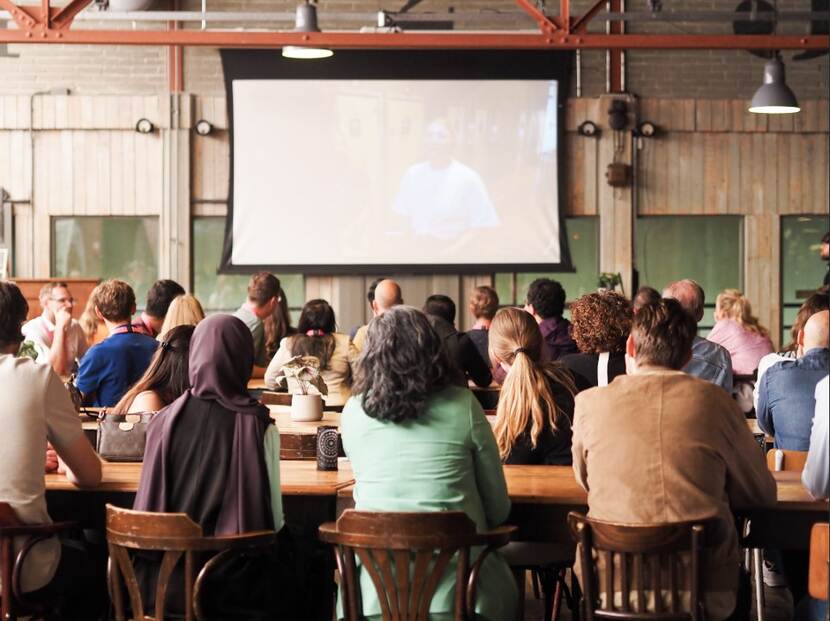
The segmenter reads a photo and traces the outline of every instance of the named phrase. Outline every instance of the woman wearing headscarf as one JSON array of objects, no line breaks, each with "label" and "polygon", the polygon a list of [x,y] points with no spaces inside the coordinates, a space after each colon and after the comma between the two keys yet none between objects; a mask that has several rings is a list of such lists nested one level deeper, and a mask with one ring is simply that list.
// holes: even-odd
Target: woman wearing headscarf
[{"label": "woman wearing headscarf", "polygon": [[[190,389],[154,417],[148,427],[143,468],[134,506],[136,510],[162,512],[183,512],[202,527],[205,536],[236,534],[267,529],[281,530],[283,523],[279,470],[279,435],[266,407],[249,396],[246,386],[254,361],[254,349],[251,333],[242,321],[230,315],[214,315],[201,322],[194,331],[190,346],[189,367]],[[158,566],[150,559],[137,559],[136,567],[147,608],[151,609]],[[167,609],[172,613],[183,611],[183,592],[181,580],[174,572],[168,592]],[[243,578],[251,592],[256,591],[249,578]],[[229,618],[236,613],[228,613],[222,618]]]}]

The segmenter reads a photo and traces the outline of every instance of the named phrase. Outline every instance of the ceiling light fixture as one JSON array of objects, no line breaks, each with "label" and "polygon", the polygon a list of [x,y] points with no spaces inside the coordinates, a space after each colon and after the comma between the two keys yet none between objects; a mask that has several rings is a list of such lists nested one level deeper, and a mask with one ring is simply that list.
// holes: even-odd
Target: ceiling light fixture
[{"label": "ceiling light fixture", "polygon": [[[308,1],[297,6],[294,32],[313,33],[320,32],[317,22],[317,16],[316,7]],[[331,57],[334,53],[331,49],[305,46],[296,46],[292,45],[282,47],[282,56],[287,58],[300,59],[318,59]]]},{"label": "ceiling light fixture", "polygon": [[753,97],[748,112],[766,114],[790,114],[800,112],[800,107],[794,94],[785,82],[785,67],[779,56],[777,55],[765,64],[763,82],[762,86],[758,89]]}]

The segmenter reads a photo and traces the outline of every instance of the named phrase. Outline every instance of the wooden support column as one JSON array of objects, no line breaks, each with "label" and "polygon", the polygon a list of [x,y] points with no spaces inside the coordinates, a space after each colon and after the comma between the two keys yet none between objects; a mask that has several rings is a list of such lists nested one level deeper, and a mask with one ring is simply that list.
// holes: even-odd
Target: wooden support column
[{"label": "wooden support column", "polygon": [[[604,176],[608,165],[614,161],[631,165],[631,135],[629,131],[615,132],[607,126],[607,120],[602,118],[602,133],[600,138],[597,177],[598,212],[600,219],[600,272],[620,273],[626,295],[630,297],[632,285],[633,231],[632,223],[633,213],[631,186],[615,188],[609,186]],[[610,100],[622,98],[618,95],[613,97],[605,96],[601,98],[600,110],[608,110]]]},{"label": "wooden support column", "polygon": [[169,120],[167,127],[160,129],[163,145],[163,184],[162,203],[160,215],[160,251],[159,278],[173,278],[188,290],[192,288],[192,281],[190,258],[191,246],[190,195],[190,166],[192,113],[191,96],[171,93],[166,98],[166,116]]},{"label": "wooden support column", "polygon": [[783,345],[780,341],[781,326],[780,253],[780,214],[772,212],[747,214],[744,219],[744,294],[751,300],[754,314],[759,318],[761,324],[769,329],[771,339],[777,350]]}]

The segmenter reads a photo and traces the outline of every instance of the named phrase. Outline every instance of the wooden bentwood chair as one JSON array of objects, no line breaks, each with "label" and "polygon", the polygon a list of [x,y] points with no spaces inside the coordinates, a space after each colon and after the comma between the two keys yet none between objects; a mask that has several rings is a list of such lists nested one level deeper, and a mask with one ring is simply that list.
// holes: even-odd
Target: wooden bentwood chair
[{"label": "wooden bentwood chair", "polygon": [[[124,621],[127,617],[122,587],[122,580],[128,595],[133,619],[143,621],[152,619],[162,621],[165,617],[165,602],[169,580],[176,565],[184,557],[185,616],[186,621],[203,620],[209,617],[201,600],[203,583],[210,572],[233,556],[255,553],[276,543],[276,533],[272,531],[259,531],[230,536],[204,537],[200,526],[183,513],[156,513],[128,510],[106,504],[107,539],[109,552],[108,583],[117,621]],[[155,613],[153,617],[145,616],[139,585],[128,550],[139,550],[163,552],[156,586]],[[197,555],[214,552],[196,576]]]},{"label": "wooden bentwood chair", "polygon": [[810,596],[816,599],[827,601],[830,590],[830,523],[815,523],[811,530],[809,562],[808,587]]},{"label": "wooden bentwood chair", "polygon": [[[19,617],[29,617],[35,619],[51,618],[53,614],[59,614],[59,602],[49,601],[34,601],[24,593],[21,585],[22,567],[27,556],[35,545],[60,533],[78,529],[77,523],[71,522],[36,524],[23,524],[8,503],[0,503],[0,581],[2,585],[2,594],[0,598],[0,618],[4,621],[15,621]],[[27,538],[15,556],[14,552],[14,540],[21,537]]]},{"label": "wooden bentwood chair", "polygon": [[[639,621],[701,621],[704,617],[701,583],[703,549],[715,545],[724,539],[723,527],[717,518],[647,526],[633,526],[595,520],[571,511],[568,521],[573,537],[579,543],[580,577],[583,592],[582,611],[585,621],[597,619],[635,619]],[[689,592],[688,606],[683,606],[682,593]],[[688,559],[687,570],[682,562],[682,555]],[[598,559],[604,565],[598,568]]]},{"label": "wooden bentwood chair", "polygon": [[[428,621],[430,604],[443,575],[456,553],[454,621],[475,620],[476,584],[484,560],[491,551],[506,544],[516,528],[512,526],[503,526],[484,533],[477,533],[475,525],[464,512],[367,512],[346,510],[336,522],[323,524],[319,529],[321,540],[333,545],[342,583],[343,607],[346,621],[364,620],[360,598],[360,584],[355,555],[360,560],[361,570],[368,573],[375,587],[381,607],[383,621]],[[470,550],[473,545],[485,547],[470,568]]]}]

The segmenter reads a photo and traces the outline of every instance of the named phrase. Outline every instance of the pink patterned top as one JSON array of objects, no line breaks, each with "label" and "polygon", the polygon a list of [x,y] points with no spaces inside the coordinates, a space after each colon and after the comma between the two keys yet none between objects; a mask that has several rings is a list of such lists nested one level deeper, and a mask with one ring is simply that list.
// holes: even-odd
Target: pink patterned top
[{"label": "pink patterned top", "polygon": [[759,362],[762,357],[773,352],[773,346],[769,338],[760,335],[744,328],[737,322],[731,319],[722,319],[717,322],[710,333],[706,338],[721,345],[729,351],[732,362],[733,373],[737,375],[748,375],[753,373],[758,367]]}]

